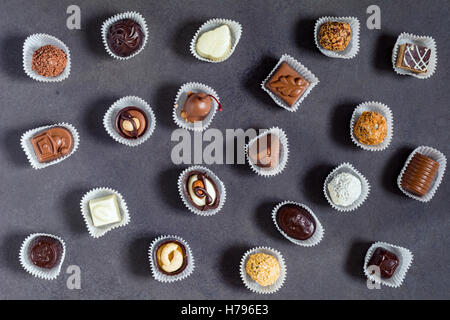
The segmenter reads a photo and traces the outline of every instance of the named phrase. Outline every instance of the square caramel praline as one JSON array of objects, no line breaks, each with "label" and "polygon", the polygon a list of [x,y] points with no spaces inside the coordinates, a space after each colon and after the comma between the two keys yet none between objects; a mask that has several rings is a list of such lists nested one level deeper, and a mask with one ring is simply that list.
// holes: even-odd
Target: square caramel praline
[{"label": "square caramel praline", "polygon": [[296,103],[305,92],[308,87],[311,84],[287,63],[288,62],[283,61],[275,72],[270,79],[265,82],[265,87],[291,107]]}]

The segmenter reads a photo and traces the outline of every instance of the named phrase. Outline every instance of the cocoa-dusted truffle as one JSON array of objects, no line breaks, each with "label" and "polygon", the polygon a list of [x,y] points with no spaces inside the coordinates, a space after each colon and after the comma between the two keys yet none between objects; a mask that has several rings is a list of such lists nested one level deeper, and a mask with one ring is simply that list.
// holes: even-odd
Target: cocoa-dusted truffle
[{"label": "cocoa-dusted truffle", "polygon": [[380,114],[376,112],[368,111],[364,111],[361,115],[356,122],[353,129],[354,134],[357,139],[362,143],[368,145],[377,145],[383,142],[387,135],[387,125],[386,118]]},{"label": "cocoa-dusted truffle", "polygon": [[318,37],[320,45],[327,50],[338,52],[345,50],[350,42],[352,33],[351,28],[349,24],[344,22],[326,22],[321,25],[320,28]]},{"label": "cocoa-dusted truffle", "polygon": [[33,70],[40,75],[46,77],[55,77],[61,74],[64,70],[66,66],[67,62],[67,56],[65,52],[57,47],[52,45],[45,45],[34,51],[32,58],[32,70]]}]

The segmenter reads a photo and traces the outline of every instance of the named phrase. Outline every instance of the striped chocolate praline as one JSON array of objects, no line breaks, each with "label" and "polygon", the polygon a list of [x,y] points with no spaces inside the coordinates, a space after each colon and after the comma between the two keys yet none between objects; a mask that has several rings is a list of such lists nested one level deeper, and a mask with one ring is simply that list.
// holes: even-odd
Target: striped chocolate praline
[{"label": "striped chocolate praline", "polygon": [[403,189],[409,192],[421,197],[426,195],[430,188],[437,173],[439,167],[439,163],[430,158],[419,153],[416,153],[411,160],[408,165],[401,179],[401,185]]}]

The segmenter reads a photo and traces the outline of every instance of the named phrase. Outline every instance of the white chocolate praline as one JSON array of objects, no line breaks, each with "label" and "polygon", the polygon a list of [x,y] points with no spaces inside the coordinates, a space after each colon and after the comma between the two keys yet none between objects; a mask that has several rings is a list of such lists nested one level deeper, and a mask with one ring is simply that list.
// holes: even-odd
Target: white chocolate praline
[{"label": "white chocolate praline", "polygon": [[184,261],[182,248],[178,244],[174,242],[170,242],[165,244],[158,248],[157,253],[157,260],[159,265],[165,272],[170,273],[176,271],[182,267]]},{"label": "white chocolate praline", "polygon": [[228,25],[223,25],[214,29],[201,34],[197,41],[196,46],[196,50],[199,55],[205,58],[213,60],[221,60],[230,52],[232,44],[231,33],[230,29]]},{"label": "white chocolate praline", "polygon": [[359,197],[361,195],[362,189],[361,181],[356,177],[349,173],[343,172],[336,175],[327,186],[331,199],[334,204],[341,206],[349,206],[355,202]]},{"label": "white chocolate praline", "polygon": [[122,221],[120,210],[118,204],[116,195],[113,194],[100,198],[93,199],[89,201],[89,207],[92,219],[93,224],[95,227],[99,227]]},{"label": "white chocolate praline", "polygon": [[[198,180],[198,176],[199,175],[195,174],[189,177],[187,185],[188,185],[188,192],[190,197],[194,203],[198,206],[202,207],[206,205],[206,196],[202,198],[198,197],[195,193],[193,189],[193,183]],[[216,191],[214,186],[210,180],[208,179],[210,178],[204,178],[205,187],[207,192],[210,196],[212,200],[211,203],[207,203],[210,205],[213,204],[216,200]]]}]

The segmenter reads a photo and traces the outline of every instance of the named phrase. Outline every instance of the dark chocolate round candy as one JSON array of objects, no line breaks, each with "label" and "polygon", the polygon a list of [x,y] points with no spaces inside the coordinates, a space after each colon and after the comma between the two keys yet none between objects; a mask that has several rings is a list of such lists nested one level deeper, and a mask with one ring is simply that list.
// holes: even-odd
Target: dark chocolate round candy
[{"label": "dark chocolate round candy", "polygon": [[148,127],[148,120],[147,116],[145,112],[139,108],[132,106],[123,109],[118,112],[115,119],[115,128],[118,133],[123,137],[129,139],[136,139],[143,135],[146,131]]},{"label": "dark chocolate round candy", "polygon": [[29,257],[32,263],[37,266],[41,268],[51,269],[57,265],[59,261],[63,251],[63,247],[60,241],[52,237],[46,236],[37,236],[32,242],[30,246],[29,253]]},{"label": "dark chocolate round candy", "polygon": [[316,223],[314,217],[304,208],[298,205],[294,204],[285,204],[278,209],[276,216],[276,221],[281,230],[289,236],[295,239],[302,240],[306,240],[310,238],[314,233],[316,229]]},{"label": "dark chocolate round candy", "polygon": [[133,54],[139,50],[142,46],[144,41],[145,36],[141,27],[137,22],[131,19],[123,19],[118,21],[111,25],[108,31],[107,36],[107,43],[111,51],[115,54],[122,57],[127,57]]}]

